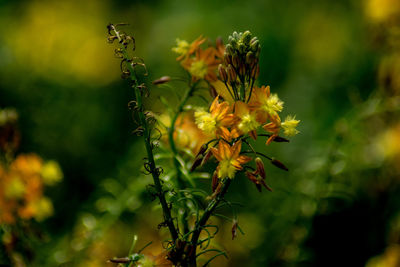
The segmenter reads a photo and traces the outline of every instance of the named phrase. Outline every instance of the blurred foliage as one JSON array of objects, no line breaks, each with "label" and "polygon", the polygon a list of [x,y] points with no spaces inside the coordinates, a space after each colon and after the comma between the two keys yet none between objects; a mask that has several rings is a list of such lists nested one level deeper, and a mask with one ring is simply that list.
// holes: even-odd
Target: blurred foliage
[{"label": "blurred foliage", "polygon": [[[231,241],[232,222],[219,218],[212,218],[220,227],[221,233],[214,242],[229,251],[229,260],[217,259],[214,266],[343,266],[399,266],[399,181],[400,131],[399,126],[400,78],[400,7],[397,0],[306,1],[210,1],[122,1],[56,1],[34,0],[30,1],[0,1],[0,108],[15,107],[20,117],[21,144],[18,153],[36,152],[41,158],[57,160],[64,174],[63,180],[45,193],[53,202],[54,215],[36,226],[46,235],[29,255],[22,255],[30,260],[29,266],[114,266],[107,259],[127,254],[134,235],[139,234],[138,249],[153,241],[144,251],[155,255],[159,252],[166,233],[155,231],[162,215],[145,189],[151,179],[141,174],[143,147],[130,132],[134,129],[126,104],[132,97],[132,93],[120,79],[118,65],[106,40],[106,25],[110,22],[127,22],[137,41],[137,54],[145,59],[152,79],[165,75],[178,76],[182,73],[171,50],[177,38],[193,40],[201,34],[212,37],[226,36],[234,30],[241,31],[248,29],[258,36],[262,44],[259,83],[271,85],[303,122],[298,129],[302,132],[284,149],[278,149],[274,143],[268,147],[268,152],[285,161],[291,172],[284,173],[268,168],[267,179],[274,191],[260,194],[242,177],[237,177],[226,198],[242,203],[237,210],[239,223],[245,234]],[[152,89],[149,104],[157,111],[164,112],[158,96],[171,97],[171,90],[161,87]],[[210,179],[197,179],[196,183],[209,193]],[[5,253],[0,251],[0,264],[7,264]],[[263,147],[265,141],[259,139],[259,146]]]}]

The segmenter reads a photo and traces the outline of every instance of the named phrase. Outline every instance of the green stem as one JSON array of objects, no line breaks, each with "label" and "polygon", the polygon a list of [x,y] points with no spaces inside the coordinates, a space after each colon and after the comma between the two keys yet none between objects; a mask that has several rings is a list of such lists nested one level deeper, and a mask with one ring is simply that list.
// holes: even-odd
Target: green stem
[{"label": "green stem", "polygon": [[[191,97],[196,86],[196,83],[189,86],[189,89],[185,93],[172,120],[171,125],[168,132],[169,141],[171,149],[173,153],[173,158],[174,164],[176,171],[178,185],[179,189],[184,189],[186,186],[184,181],[182,178],[182,173],[180,168],[180,164],[178,158],[178,151],[173,137],[175,130],[175,124],[177,120],[179,115],[182,113],[184,106],[190,97]],[[181,218],[181,222],[183,226],[183,231],[185,234],[189,232],[189,227],[187,217],[188,214],[185,202],[184,204],[185,208]]]},{"label": "green stem", "polygon": [[[127,64],[130,72],[130,76],[131,80],[135,83],[133,87],[134,87],[135,96],[138,110],[138,115],[140,123],[143,128],[143,133],[144,141],[146,149],[148,162],[150,170],[161,206],[162,206],[164,218],[167,225],[171,234],[172,240],[173,238],[174,243],[178,237],[178,233],[173,222],[171,211],[165,198],[165,193],[162,188],[160,180],[159,173],[156,166],[152,149],[151,144],[151,136],[150,129],[143,111],[142,95],[138,86],[138,78],[136,75],[134,68],[131,64]],[[121,43],[122,52],[125,59],[129,58],[128,54],[124,46]],[[122,42],[119,32],[118,32],[113,25],[112,28],[118,39],[120,43]]]},{"label": "green stem", "polygon": [[[223,182],[222,188],[221,190],[217,195],[208,205],[199,221],[196,223],[195,228],[192,235],[191,243],[195,248],[196,251],[198,241],[200,234],[203,229],[204,225],[205,225],[215,209],[218,205],[223,199],[225,194],[230,186],[231,180],[230,178],[226,178]],[[189,259],[189,265],[192,267],[196,267],[196,256],[192,257],[194,258]],[[196,252],[192,254],[196,255]]]}]

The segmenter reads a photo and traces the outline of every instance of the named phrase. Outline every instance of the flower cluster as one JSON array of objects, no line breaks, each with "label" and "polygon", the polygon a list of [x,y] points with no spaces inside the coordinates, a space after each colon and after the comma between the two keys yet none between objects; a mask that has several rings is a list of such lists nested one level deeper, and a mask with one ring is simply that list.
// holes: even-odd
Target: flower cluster
[{"label": "flower cluster", "polygon": [[201,48],[201,45],[207,40],[201,36],[190,44],[186,41],[177,39],[177,46],[171,49],[175,52],[179,54],[177,60],[181,62],[181,66],[189,72],[192,77],[193,81],[203,79],[211,83],[217,81],[216,70],[218,66],[222,61],[222,57],[224,49],[223,44],[221,39],[217,39],[216,47],[211,46],[205,49]]},{"label": "flower cluster", "polygon": [[[257,154],[247,140],[249,136],[255,140],[259,135],[268,137],[266,145],[274,141],[280,142],[289,140],[279,136],[280,132],[289,137],[295,135],[299,132],[296,128],[300,121],[290,115],[282,122],[279,114],[283,109],[284,104],[275,93],[271,93],[269,86],[255,86],[260,69],[259,62],[260,49],[259,40],[248,31],[241,33],[234,32],[229,38],[229,42],[225,47],[219,38],[215,47],[210,46],[204,50],[200,47],[206,40],[200,37],[190,44],[185,41],[177,39],[177,47],[172,49],[180,55],[177,59],[192,77],[193,81],[205,80],[214,91],[215,95],[209,109],[197,108],[194,115],[196,125],[205,135],[210,137],[213,147],[202,149],[196,158],[203,160],[212,155],[218,160],[219,164],[214,175],[219,179],[228,178],[233,179],[237,171],[243,170],[245,164],[249,162],[251,158],[242,154],[250,152]],[[247,177],[254,182],[259,190],[261,185],[270,189],[264,182],[265,176],[261,159],[258,156],[256,161],[257,170],[246,172]],[[267,157],[276,166],[286,169],[280,162]],[[251,151],[243,151],[241,146],[244,142]]]},{"label": "flower cluster", "polygon": [[62,179],[62,173],[57,163],[53,161],[44,162],[40,157],[34,154],[27,154],[25,155],[20,155],[7,167],[0,165],[0,223],[12,224],[16,222],[17,218],[25,220],[35,218],[38,222],[53,214],[53,208],[51,200],[43,195],[44,186],[54,184]]},{"label": "flower cluster", "polygon": [[21,154],[14,158],[14,151],[18,148],[20,136],[17,125],[18,114],[12,109],[4,109],[0,111],[0,216],[0,224],[14,224],[19,219],[26,220],[34,218],[38,221],[45,219],[53,213],[53,208],[51,200],[43,195],[45,185],[54,185],[62,179],[63,175],[57,162],[53,161],[44,162],[37,154]]}]

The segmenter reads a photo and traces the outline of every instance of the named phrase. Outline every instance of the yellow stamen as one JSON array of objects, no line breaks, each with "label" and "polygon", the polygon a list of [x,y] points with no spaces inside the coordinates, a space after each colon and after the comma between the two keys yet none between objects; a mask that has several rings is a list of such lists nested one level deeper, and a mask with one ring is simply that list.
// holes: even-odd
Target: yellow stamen
[{"label": "yellow stamen", "polygon": [[180,55],[185,55],[188,51],[190,46],[188,42],[184,40],[176,39],[176,42],[177,46],[172,48],[172,51]]},{"label": "yellow stamen", "polygon": [[189,71],[191,75],[201,79],[203,79],[206,75],[208,71],[208,65],[202,60],[195,60],[197,61],[193,61],[189,69]]},{"label": "yellow stamen", "polygon": [[225,159],[219,163],[218,176],[220,178],[228,177],[231,179],[233,179],[235,175],[236,171],[236,169],[232,164],[232,159]]},{"label": "yellow stamen", "polygon": [[239,123],[238,128],[245,134],[249,132],[257,129],[260,124],[257,122],[255,116],[253,116],[250,114],[246,114],[241,118],[241,122]]},{"label": "yellow stamen", "polygon": [[277,115],[277,112],[281,112],[283,108],[283,103],[284,102],[279,99],[277,94],[271,94],[262,106],[262,109],[268,113],[269,115],[273,116]]},{"label": "yellow stamen", "polygon": [[289,116],[288,115],[283,123],[281,123],[281,127],[282,127],[286,136],[293,136],[299,133],[299,132],[296,128],[300,121],[295,119],[295,116]]},{"label": "yellow stamen", "polygon": [[211,113],[204,111],[200,110],[195,112],[195,121],[199,129],[203,130],[205,133],[210,134],[215,134],[216,126],[217,123],[215,118]]}]

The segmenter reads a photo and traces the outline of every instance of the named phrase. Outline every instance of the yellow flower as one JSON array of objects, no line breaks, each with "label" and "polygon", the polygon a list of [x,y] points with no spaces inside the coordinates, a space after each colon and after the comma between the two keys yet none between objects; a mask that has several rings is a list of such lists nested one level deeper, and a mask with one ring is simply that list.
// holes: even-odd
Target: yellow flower
[{"label": "yellow flower", "polygon": [[186,40],[182,40],[178,38],[177,37],[176,42],[177,46],[172,48],[172,51],[182,56],[182,55],[186,55],[190,47],[190,45]]},{"label": "yellow flower", "polygon": [[172,51],[178,54],[177,61],[179,61],[192,54],[198,49],[201,44],[205,42],[206,39],[201,36],[200,36],[190,44],[186,41],[184,40],[176,39],[177,46],[172,48]]},{"label": "yellow flower", "polygon": [[255,139],[257,138],[256,130],[260,125],[256,118],[256,113],[253,111],[251,111],[247,104],[241,101],[237,101],[235,104],[235,114],[236,116],[239,120],[236,126],[237,130],[242,134],[246,134],[249,133],[252,138]]},{"label": "yellow flower", "polygon": [[272,134],[265,143],[268,145],[277,137],[280,130],[281,124],[281,120],[279,116],[277,115],[272,117],[270,118],[272,122],[266,123],[268,124],[263,125],[263,129],[267,131],[268,132],[272,133]]},{"label": "yellow flower", "polygon": [[223,178],[228,177],[231,179],[233,179],[237,170],[241,170],[243,169],[242,165],[250,161],[251,158],[240,154],[241,150],[241,141],[236,142],[232,147],[227,143],[221,140],[218,144],[218,148],[210,148],[212,153],[219,162],[219,164],[217,168],[217,172],[218,178]]},{"label": "yellow flower", "polygon": [[42,197],[42,198],[34,202],[34,207],[35,213],[34,218],[38,221],[42,221],[46,218],[52,215],[54,211],[52,203],[50,199],[46,197]]},{"label": "yellow flower", "polygon": [[183,60],[182,65],[192,76],[193,80],[204,79],[210,82],[213,82],[217,80],[216,70],[218,65],[221,61],[216,58],[216,51],[214,47],[210,47],[204,50],[202,49],[197,49],[195,57],[188,57],[184,62]]},{"label": "yellow flower", "polygon": [[19,199],[23,197],[26,191],[26,186],[22,180],[17,176],[13,176],[6,186],[4,191],[4,195],[9,199]]},{"label": "yellow flower", "polygon": [[300,121],[295,119],[295,116],[289,116],[288,115],[283,123],[281,123],[281,127],[282,127],[286,136],[293,136],[299,133],[299,132],[296,128]]},{"label": "yellow flower", "polygon": [[52,160],[45,163],[42,168],[41,173],[43,180],[43,182],[47,185],[53,185],[63,179],[63,174],[58,163],[56,161],[52,161]]},{"label": "yellow flower", "polygon": [[274,117],[278,115],[278,112],[282,112],[284,102],[280,100],[277,94],[270,94],[270,86],[264,86],[258,87],[253,88],[253,94],[251,100],[251,106],[255,108],[259,111],[258,115],[258,119],[260,123],[265,123],[268,118]]},{"label": "yellow flower", "polygon": [[217,137],[221,137],[227,140],[231,139],[230,138],[230,131],[226,128],[232,126],[235,121],[235,116],[230,113],[230,105],[226,102],[219,103],[218,99],[218,95],[214,100],[210,108],[210,112],[205,111],[203,110],[199,110],[195,112],[195,119],[197,126],[207,134],[212,135]]}]

